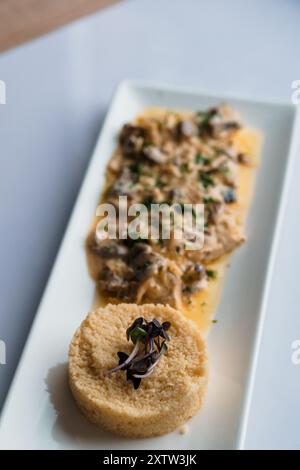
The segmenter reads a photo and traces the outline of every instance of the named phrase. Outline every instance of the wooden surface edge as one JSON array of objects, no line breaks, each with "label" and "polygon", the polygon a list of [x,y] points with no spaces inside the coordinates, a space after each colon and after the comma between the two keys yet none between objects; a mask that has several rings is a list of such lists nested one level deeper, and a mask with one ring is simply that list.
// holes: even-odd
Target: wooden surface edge
[{"label": "wooden surface edge", "polygon": [[120,2],[120,0],[0,0],[0,16],[1,20],[0,37],[0,52],[6,51],[21,44],[39,36],[52,31],[81,17],[86,16],[102,9]]}]

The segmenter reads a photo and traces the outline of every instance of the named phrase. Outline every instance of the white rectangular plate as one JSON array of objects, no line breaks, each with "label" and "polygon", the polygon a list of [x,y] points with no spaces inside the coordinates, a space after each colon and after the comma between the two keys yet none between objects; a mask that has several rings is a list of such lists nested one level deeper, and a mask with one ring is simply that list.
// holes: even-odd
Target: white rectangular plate
[{"label": "white rectangular plate", "polygon": [[[295,131],[297,118],[296,111],[292,105],[257,102],[223,96],[212,96],[131,82],[124,82],[118,88],[102,130],[52,272],[1,416],[0,431],[0,448],[9,449],[219,449],[243,447],[249,405],[272,269],[291,169],[296,147]],[[87,422],[75,406],[67,384],[67,356],[70,339],[91,306],[95,287],[88,275],[85,256],[84,243],[88,228],[93,216],[104,180],[105,167],[115,147],[117,134],[123,124],[145,108],[151,106],[196,110],[215,105],[225,100],[240,112],[247,125],[260,129],[264,135],[264,144],[257,176],[256,189],[247,224],[248,242],[233,255],[217,314],[220,323],[213,326],[209,339],[210,378],[206,402],[202,410],[191,420],[188,433],[182,436],[177,432],[163,437],[139,440],[128,440],[102,432]]]}]

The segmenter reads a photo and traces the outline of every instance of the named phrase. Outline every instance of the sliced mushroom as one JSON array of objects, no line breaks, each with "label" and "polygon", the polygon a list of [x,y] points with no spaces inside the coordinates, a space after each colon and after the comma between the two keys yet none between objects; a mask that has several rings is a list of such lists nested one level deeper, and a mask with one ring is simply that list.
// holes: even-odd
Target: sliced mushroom
[{"label": "sliced mushroom", "polygon": [[198,128],[195,122],[189,119],[185,120],[183,120],[178,123],[175,129],[176,138],[180,140],[180,139],[189,138],[198,135]]},{"label": "sliced mushroom", "polygon": [[218,221],[219,216],[223,213],[224,207],[224,206],[221,202],[212,200],[205,203],[205,220],[207,225],[216,224]]},{"label": "sliced mushroom", "polygon": [[133,176],[129,168],[125,166],[120,176],[109,190],[109,194],[113,196],[117,196],[126,195],[130,194],[133,184]]},{"label": "sliced mushroom", "polygon": [[141,126],[137,126],[129,124],[124,125],[119,138],[119,141],[125,156],[129,157],[137,155],[142,149],[144,142],[147,133],[145,128]]},{"label": "sliced mushroom", "polygon": [[183,275],[183,279],[185,283],[187,283],[200,280],[207,275],[204,267],[202,264],[198,263],[192,263],[192,264],[188,266]]},{"label": "sliced mushroom", "polygon": [[217,108],[212,108],[205,113],[198,113],[199,123],[199,131],[201,136],[209,136],[217,139],[221,137],[227,137],[232,132],[240,129],[240,125],[238,116],[234,113],[230,107],[223,105]]},{"label": "sliced mushroom", "polygon": [[157,147],[152,145],[150,145],[143,148],[142,155],[148,159],[155,163],[162,164],[167,162],[168,156]]},{"label": "sliced mushroom", "polygon": [[194,293],[207,286],[207,278],[206,271],[203,265],[199,263],[191,263],[186,269],[182,277],[183,285],[183,292],[186,296]]}]

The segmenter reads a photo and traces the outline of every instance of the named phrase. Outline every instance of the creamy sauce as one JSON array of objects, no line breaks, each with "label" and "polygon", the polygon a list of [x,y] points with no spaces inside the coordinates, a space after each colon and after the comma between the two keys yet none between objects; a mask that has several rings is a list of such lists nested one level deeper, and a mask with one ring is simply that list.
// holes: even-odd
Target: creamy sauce
[{"label": "creamy sauce", "polygon": [[[231,204],[231,210],[241,225],[245,225],[247,214],[251,201],[254,189],[256,168],[258,164],[258,157],[261,145],[261,136],[259,132],[251,129],[243,128],[235,134],[234,144],[240,153],[247,153],[251,158],[251,165],[239,165],[239,187],[237,188],[238,202]],[[226,270],[229,263],[230,255],[226,255],[207,266],[212,270],[217,271],[217,275],[216,279],[210,279],[207,288],[192,296],[191,300],[189,304],[185,304],[183,308],[185,315],[196,323],[204,337],[206,337],[212,324],[216,310],[220,300]],[[107,303],[120,303],[120,300],[106,296],[96,288],[92,305],[92,309],[107,305]],[[164,110],[153,108],[146,110],[143,116],[157,115],[164,112]],[[95,220],[92,225],[94,228]]]},{"label": "creamy sauce", "polygon": [[[234,143],[240,152],[245,152],[251,156],[252,166],[239,165],[239,187],[237,188],[238,202],[231,205],[232,212],[236,214],[241,224],[245,225],[248,210],[251,203],[255,182],[255,176],[262,139],[260,133],[255,130],[245,128],[237,133]],[[192,298],[192,304],[184,306],[184,314],[197,324],[203,336],[206,337],[212,324],[221,296],[225,274],[231,255],[227,255],[212,263],[209,267],[218,272],[217,278],[210,280],[207,289],[201,291]]]}]

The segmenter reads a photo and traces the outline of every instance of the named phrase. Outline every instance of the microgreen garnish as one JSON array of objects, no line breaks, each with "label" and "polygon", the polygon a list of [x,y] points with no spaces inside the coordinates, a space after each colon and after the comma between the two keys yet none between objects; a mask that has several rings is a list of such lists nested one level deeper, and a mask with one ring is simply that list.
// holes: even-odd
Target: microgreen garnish
[{"label": "microgreen garnish", "polygon": [[118,352],[119,365],[109,370],[109,374],[121,370],[126,370],[126,379],[132,381],[135,390],[139,387],[142,379],[147,377],[153,373],[156,366],[160,360],[163,354],[167,352],[167,342],[170,338],[167,332],[171,325],[170,322],[164,322],[161,324],[156,318],[149,322],[139,316],[126,331],[127,340],[133,341],[134,347],[130,355],[123,352]]},{"label": "microgreen garnish", "polygon": [[131,337],[131,332],[137,327],[141,327],[143,323],[143,319],[144,318],[140,317],[136,319],[135,320],[132,324],[126,331],[126,335],[128,342]]}]

